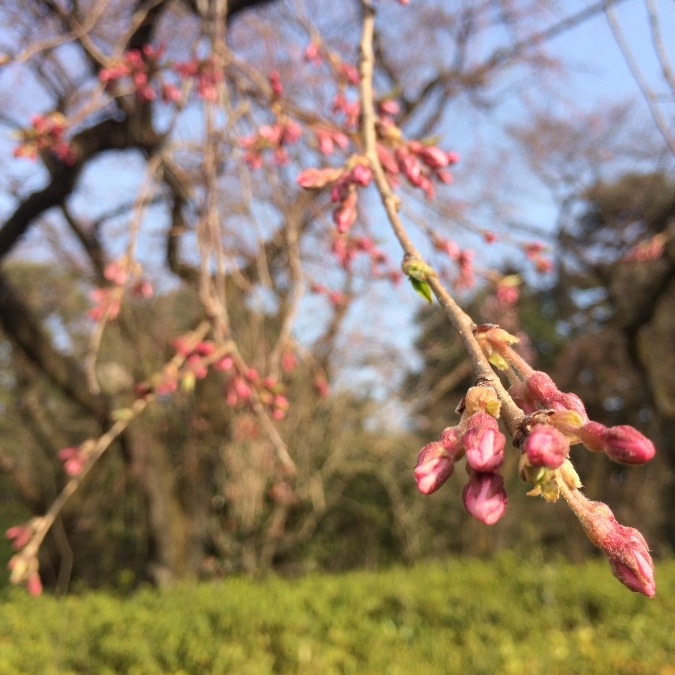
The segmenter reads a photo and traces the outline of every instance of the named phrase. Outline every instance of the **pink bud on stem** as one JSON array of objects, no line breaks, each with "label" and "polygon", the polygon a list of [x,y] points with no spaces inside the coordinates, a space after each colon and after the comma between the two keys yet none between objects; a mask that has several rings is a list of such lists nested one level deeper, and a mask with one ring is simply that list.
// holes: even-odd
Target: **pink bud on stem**
[{"label": "pink bud on stem", "polygon": [[473,517],[487,525],[493,525],[504,515],[508,501],[502,476],[494,473],[471,473],[469,481],[463,490],[462,497],[465,508]]},{"label": "pink bud on stem", "polygon": [[619,463],[635,465],[644,463],[652,459],[656,453],[656,449],[652,442],[642,434],[631,426],[625,425],[614,426],[609,428],[597,422],[590,422],[577,430],[577,435],[588,449],[595,452],[603,452],[611,459]]},{"label": "pink bud on stem", "polygon": [[561,489],[568,504],[580,521],[589,539],[607,555],[613,572],[617,579],[629,589],[651,598],[655,595],[654,569],[648,546],[639,530],[619,524],[609,508],[605,503],[588,500],[578,489],[571,489],[562,484]]},{"label": "pink bud on stem", "polygon": [[439,489],[447,480],[452,475],[454,468],[454,458],[452,454],[448,452],[441,442],[436,441],[425,445],[419,452],[415,469],[415,477],[418,489],[422,493],[428,495]]},{"label": "pink bud on stem", "polygon": [[472,469],[479,472],[491,472],[502,466],[504,459],[505,437],[501,432],[495,418],[484,412],[477,412],[468,419],[467,428],[462,437],[462,442],[466,455],[467,462]]},{"label": "pink bud on stem", "polygon": [[584,404],[578,396],[572,393],[564,393],[559,390],[551,378],[545,373],[541,371],[534,371],[525,381],[526,388],[528,395],[539,403],[544,407],[559,411],[568,410],[573,410],[579,413],[586,420],[588,419]]},{"label": "pink bud on stem", "polygon": [[547,424],[535,424],[523,444],[523,450],[527,455],[530,465],[537,467],[545,467],[553,469],[559,468],[569,453],[569,439],[554,427]]}]

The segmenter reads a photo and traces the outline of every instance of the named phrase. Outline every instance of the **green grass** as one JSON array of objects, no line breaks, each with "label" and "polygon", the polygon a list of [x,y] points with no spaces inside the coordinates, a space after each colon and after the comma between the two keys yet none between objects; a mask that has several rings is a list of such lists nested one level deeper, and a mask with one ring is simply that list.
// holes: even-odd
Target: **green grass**
[{"label": "green grass", "polygon": [[260,582],[244,579],[181,587],[165,593],[146,590],[124,599],[100,592],[58,599],[50,597],[31,599],[15,589],[2,595],[0,611],[0,673],[402,673],[490,673],[565,674],[672,673],[675,668],[675,560],[657,565],[658,596],[650,601],[623,588],[600,561],[581,566],[522,562],[511,554],[490,562],[455,560],[375,573],[361,572],[338,576],[318,575],[292,581],[273,578]]}]

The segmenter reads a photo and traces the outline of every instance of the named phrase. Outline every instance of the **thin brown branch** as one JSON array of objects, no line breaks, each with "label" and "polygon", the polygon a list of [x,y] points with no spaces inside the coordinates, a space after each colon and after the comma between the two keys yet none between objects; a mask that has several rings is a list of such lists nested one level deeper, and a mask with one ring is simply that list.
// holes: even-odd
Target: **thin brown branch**
[{"label": "thin brown branch", "polygon": [[[376,118],[373,87],[374,56],[373,43],[375,11],[370,0],[361,0],[364,12],[361,45],[360,72],[360,94],[362,110],[362,134],[366,155],[373,171],[374,180],[392,229],[402,248],[404,253],[425,264],[423,259],[410,238],[398,214],[400,203],[398,198],[393,192],[377,155]],[[434,274],[427,279],[429,285],[451,323],[458,332],[472,365],[475,378],[490,382],[495,389],[502,403],[502,416],[511,435],[515,434],[524,414],[513,401],[490,365],[473,333],[475,322],[463,311]]]},{"label": "thin brown branch", "polygon": [[658,107],[655,94],[645,78],[635,56],[628,43],[622,30],[614,9],[616,2],[606,2],[604,8],[605,14],[611,30],[627,65],[647,105],[656,126],[662,135],[671,151],[675,154],[675,135]]},{"label": "thin brown branch", "polygon": [[[20,555],[27,559],[35,558],[40,547],[46,535],[51,528],[62,509],[71,497],[78,489],[96,463],[117,438],[128,428],[132,421],[139,417],[156,397],[156,393],[150,393],[144,397],[136,400],[128,410],[128,414],[114,423],[105,433],[92,443],[87,455],[87,460],[79,474],[70,478],[60,493],[43,516],[37,519],[33,536],[31,540],[22,551]],[[203,322],[186,339],[187,345],[195,345],[203,339],[210,328],[209,322]],[[176,354],[166,367],[167,371],[177,372],[185,360],[185,356],[181,354]]]}]

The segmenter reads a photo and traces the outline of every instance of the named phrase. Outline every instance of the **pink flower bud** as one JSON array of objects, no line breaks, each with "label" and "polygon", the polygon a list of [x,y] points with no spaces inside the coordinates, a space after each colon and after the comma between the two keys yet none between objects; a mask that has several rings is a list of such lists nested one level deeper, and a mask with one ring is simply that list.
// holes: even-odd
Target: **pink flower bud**
[{"label": "pink flower bud", "polygon": [[491,472],[502,466],[504,459],[505,437],[501,432],[495,418],[484,412],[477,412],[470,417],[467,423],[467,429],[462,437],[462,444],[465,451],[468,465],[477,472]]},{"label": "pink flower bud", "polygon": [[572,393],[564,393],[559,391],[552,379],[545,373],[541,371],[535,371],[525,382],[526,388],[528,395],[544,407],[559,411],[568,410],[572,410],[578,412],[586,421],[588,417],[583,403],[579,397]]},{"label": "pink flower bud", "polygon": [[370,168],[362,164],[358,164],[351,170],[351,180],[355,183],[364,187],[369,185],[372,179],[372,172]]},{"label": "pink flower bud", "polygon": [[330,392],[330,386],[328,382],[324,376],[319,374],[314,379],[314,386],[318,394],[321,398],[325,398],[329,396]]},{"label": "pink flower bud", "polygon": [[281,358],[281,367],[284,373],[288,373],[293,371],[297,366],[297,358],[292,351],[287,350],[282,353]]},{"label": "pink flower bud", "polygon": [[454,465],[454,458],[444,447],[440,442],[433,442],[424,446],[420,451],[418,455],[417,462],[414,472],[418,490],[423,494],[429,495],[439,489],[453,473]]},{"label": "pink flower bud", "polygon": [[37,572],[32,572],[29,576],[26,583],[28,592],[31,596],[36,597],[41,595],[43,589],[40,577]]},{"label": "pink flower bud", "polygon": [[424,147],[417,153],[419,157],[426,165],[435,170],[444,168],[448,166],[449,162],[447,154],[439,148],[434,146],[429,147]]},{"label": "pink flower bud", "polygon": [[610,427],[605,436],[605,442],[604,451],[611,460],[626,464],[642,464],[652,459],[656,453],[656,449],[652,442],[642,434],[631,426],[625,425]]},{"label": "pink flower bud", "polygon": [[377,107],[379,114],[393,116],[397,115],[400,111],[400,106],[397,101],[392,99],[389,99],[378,102]]},{"label": "pink flower bud", "polygon": [[226,372],[232,370],[234,366],[234,359],[228,355],[214,363],[214,368],[219,371]]},{"label": "pink flower bud", "polygon": [[379,160],[383,168],[388,174],[395,175],[399,173],[399,169],[398,164],[395,159],[392,152],[385,146],[378,144],[377,147],[377,152]]},{"label": "pink flower bud", "polygon": [[317,64],[321,63],[321,56],[320,47],[317,43],[311,42],[306,48],[303,56],[305,60]]},{"label": "pink flower bud", "polygon": [[300,173],[297,179],[298,186],[308,189],[318,189],[322,188],[338,179],[342,173],[342,169],[328,168],[322,169],[310,168]]},{"label": "pink flower bud", "polygon": [[333,214],[333,220],[340,234],[346,234],[356,221],[357,212],[354,204],[345,201],[340,207],[336,208]]},{"label": "pink flower bud", "polygon": [[252,394],[251,390],[249,386],[242,377],[238,376],[234,378],[232,383],[233,389],[239,399],[245,400],[249,400]]},{"label": "pink flower bud", "polygon": [[420,185],[422,177],[422,168],[419,160],[412,155],[400,150],[396,153],[400,170],[406,177],[410,183],[416,187]]},{"label": "pink flower bud", "polygon": [[170,84],[163,84],[161,90],[161,96],[162,100],[166,103],[176,103],[180,101],[182,97],[180,89],[174,85]]},{"label": "pink flower bud", "polygon": [[190,372],[194,375],[196,379],[203,379],[207,376],[208,372],[207,367],[203,363],[201,357],[196,354],[191,356],[187,360],[187,367]]},{"label": "pink flower bud", "polygon": [[[609,561],[614,575],[621,583],[631,590],[642,594],[648,597],[654,597],[656,591],[653,564],[652,560],[643,537],[637,530],[633,530],[637,537],[633,536],[632,544],[627,552],[627,561],[620,557],[610,557]],[[631,528],[624,528],[631,531]]]},{"label": "pink flower bud", "polygon": [[464,488],[462,495],[463,502],[466,509],[473,517],[487,525],[493,525],[504,515],[507,505],[507,497],[504,487],[503,479],[499,474],[489,473],[472,473],[468,483]]},{"label": "pink flower bud", "polygon": [[28,544],[32,536],[32,529],[24,525],[10,527],[6,532],[6,538],[10,540],[12,549],[18,551]]},{"label": "pink flower bud", "polygon": [[281,77],[278,71],[274,70],[268,74],[268,80],[274,96],[279,97],[283,95],[283,85],[281,81]]},{"label": "pink flower bud", "polygon": [[194,351],[198,354],[204,356],[208,356],[214,353],[215,349],[215,343],[207,341],[203,341],[195,344]]},{"label": "pink flower bud", "polygon": [[545,424],[536,424],[524,442],[523,448],[531,465],[537,467],[544,467],[556,469],[562,465],[569,452],[569,439],[551,425]]},{"label": "pink flower bud", "polygon": [[655,594],[655,588],[653,564],[646,541],[640,532],[617,522],[611,510],[606,504],[588,499],[578,490],[574,490],[567,496],[567,502],[579,519],[589,539],[608,556],[612,570],[617,579],[631,590],[652,598]]},{"label": "pink flower bud", "polygon": [[79,447],[70,447],[59,451],[58,456],[64,464],[64,469],[67,475],[73,477],[79,475],[83,468],[85,463],[85,459]]}]

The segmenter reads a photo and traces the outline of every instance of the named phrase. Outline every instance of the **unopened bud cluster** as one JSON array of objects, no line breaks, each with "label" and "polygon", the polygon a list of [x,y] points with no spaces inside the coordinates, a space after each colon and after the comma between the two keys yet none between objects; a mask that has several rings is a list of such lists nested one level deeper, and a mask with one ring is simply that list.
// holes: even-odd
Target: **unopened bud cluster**
[{"label": "unopened bud cluster", "polygon": [[533,466],[556,468],[569,453],[569,444],[583,443],[592,452],[603,452],[612,460],[626,464],[642,464],[652,459],[656,451],[653,443],[637,430],[627,425],[611,427],[589,420],[583,403],[576,394],[560,392],[546,372],[534,371],[521,382],[512,386],[509,392],[517,404],[533,419],[539,420],[533,425],[526,426],[527,436],[522,446]]},{"label": "unopened bud cluster", "polygon": [[455,464],[461,458],[466,458],[466,469],[469,477],[462,494],[464,506],[473,517],[488,525],[496,523],[504,514],[507,504],[507,497],[500,471],[503,464],[506,440],[500,429],[496,418],[499,416],[500,402],[491,386],[478,385],[470,388],[464,398],[462,415],[458,425],[444,429],[439,440],[428,444],[422,448],[418,456],[415,474],[418,489],[425,494],[431,494],[441,487],[453,473]]},{"label": "unopened bud cluster", "polygon": [[[583,401],[574,394],[560,391],[546,373],[533,370],[511,346],[518,340],[496,325],[485,325],[474,328],[474,334],[488,361],[497,369],[505,372],[511,383],[508,393],[513,401],[525,413],[512,441],[521,450],[520,477],[534,487],[528,494],[542,497],[548,501],[555,501],[562,495],[581,523],[590,540],[607,555],[614,575],[629,589],[651,597],[655,594],[653,565],[647,544],[639,531],[619,524],[605,503],[589,501],[580,491],[581,483],[570,459],[570,446],[583,443],[591,452],[601,452],[614,461],[630,465],[642,464],[653,458],[656,451],[653,443],[633,427],[622,425],[609,427],[589,419]],[[473,424],[464,423],[461,446],[469,464],[469,452],[485,464],[482,452],[477,453],[471,429],[478,427],[483,435],[488,433],[493,424],[486,419],[478,419]]]}]

